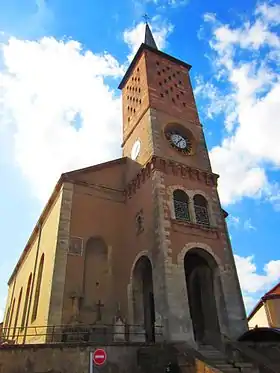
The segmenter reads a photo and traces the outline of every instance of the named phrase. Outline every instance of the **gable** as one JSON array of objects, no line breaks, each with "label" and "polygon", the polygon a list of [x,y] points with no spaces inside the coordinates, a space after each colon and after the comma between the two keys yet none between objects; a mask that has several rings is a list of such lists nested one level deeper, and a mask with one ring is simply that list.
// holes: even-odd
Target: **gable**
[{"label": "gable", "polygon": [[127,167],[127,158],[124,157],[111,161],[88,167],[63,174],[64,180],[79,184],[85,184],[99,186],[105,186],[112,189],[123,190],[125,186],[125,174]]}]

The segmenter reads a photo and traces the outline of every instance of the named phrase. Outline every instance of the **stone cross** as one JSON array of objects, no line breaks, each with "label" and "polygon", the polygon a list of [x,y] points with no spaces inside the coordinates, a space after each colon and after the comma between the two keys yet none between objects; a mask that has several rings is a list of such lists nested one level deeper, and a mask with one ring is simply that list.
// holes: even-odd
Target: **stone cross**
[{"label": "stone cross", "polygon": [[150,18],[146,13],[143,15],[143,17],[146,24],[147,24]]}]

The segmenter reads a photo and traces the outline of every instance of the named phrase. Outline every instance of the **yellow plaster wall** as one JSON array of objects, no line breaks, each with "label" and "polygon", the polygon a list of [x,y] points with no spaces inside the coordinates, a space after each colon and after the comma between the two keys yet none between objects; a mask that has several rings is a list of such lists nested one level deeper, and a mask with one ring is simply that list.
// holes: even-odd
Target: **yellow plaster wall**
[{"label": "yellow plaster wall", "polygon": [[[13,299],[15,299],[15,304],[14,311],[12,315],[10,315],[10,324],[11,328],[9,331],[9,339],[13,339],[13,329],[16,325],[15,339],[19,341],[24,331],[20,329],[22,323],[23,311],[25,302],[27,286],[30,273],[33,275],[35,258],[36,254],[36,249],[38,244],[38,240],[37,236],[32,244],[29,251],[24,260],[18,272],[14,278],[12,283],[9,286],[11,294],[13,290],[14,281],[15,283],[14,292],[13,296],[10,300],[9,306],[10,305],[12,306]],[[21,288],[22,286],[23,290],[17,325],[15,323],[18,301]]]},{"label": "yellow plaster wall", "polygon": [[275,298],[266,301],[267,309],[267,313],[268,311],[271,322],[271,326],[273,327],[280,328],[280,299]]},{"label": "yellow plaster wall", "polygon": [[252,317],[249,321],[248,324],[249,324],[249,328],[253,328],[257,325],[259,327],[269,327],[269,323],[268,320],[267,315],[264,304],[259,308],[259,309]]},{"label": "yellow plaster wall", "polygon": [[[39,240],[39,233],[32,244],[30,249],[26,257],[9,288],[8,302],[12,303],[11,294],[12,292],[13,282],[16,281],[14,296],[16,299],[15,309],[13,314],[12,325],[13,327],[15,319],[18,299],[21,287],[23,287],[23,293],[19,315],[17,326],[20,327],[21,323],[29,274],[34,272],[34,268],[38,243],[39,243],[38,256],[35,276],[33,284],[31,304],[28,320],[28,327],[29,327],[26,338],[26,343],[33,343],[44,342],[46,338],[43,336],[36,336],[37,333],[42,334],[46,329],[45,327],[48,322],[48,317],[52,282],[54,262],[57,242],[57,235],[59,223],[62,196],[62,192],[60,192],[51,210],[43,223],[40,240],[40,243]],[[41,257],[44,252],[44,264],[37,315],[36,319],[32,322],[32,315],[36,285],[37,281],[38,269]],[[15,339],[19,343],[23,341],[24,330],[17,329],[19,336]],[[44,326],[44,328],[39,328],[39,326]]]},{"label": "yellow plaster wall", "polygon": [[[13,295],[14,280],[9,286],[8,288],[8,292],[6,302],[5,310],[3,318],[3,328],[6,329],[4,328],[8,327],[9,320],[10,319],[6,318],[10,316],[10,313],[8,316],[8,308],[12,306],[12,301],[11,299]],[[10,311],[11,313],[11,308]]]}]

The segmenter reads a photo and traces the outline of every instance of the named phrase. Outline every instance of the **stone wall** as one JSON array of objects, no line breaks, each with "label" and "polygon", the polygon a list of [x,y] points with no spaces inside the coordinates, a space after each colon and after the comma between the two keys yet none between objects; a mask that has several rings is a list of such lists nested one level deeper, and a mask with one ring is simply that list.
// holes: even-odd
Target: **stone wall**
[{"label": "stone wall", "polygon": [[[0,373],[90,373],[90,352],[95,350],[97,346],[59,345],[42,345],[7,346],[0,348]],[[99,371],[103,373],[128,373],[133,372],[137,373],[137,351],[140,346],[132,346],[115,345],[111,346],[106,346],[107,358],[107,363]]]},{"label": "stone wall", "polygon": [[[148,346],[144,347],[137,343],[128,345],[111,345],[104,348],[107,354],[107,362],[101,367],[90,370],[90,353],[100,346],[93,345],[63,344],[49,344],[2,346],[0,349],[0,373],[163,373],[168,361],[174,361],[174,356],[168,346],[160,345]],[[190,355],[180,356],[176,354],[178,359],[177,361],[180,367],[180,373],[217,373],[217,371]],[[148,353],[148,361],[145,357],[145,349]]]}]

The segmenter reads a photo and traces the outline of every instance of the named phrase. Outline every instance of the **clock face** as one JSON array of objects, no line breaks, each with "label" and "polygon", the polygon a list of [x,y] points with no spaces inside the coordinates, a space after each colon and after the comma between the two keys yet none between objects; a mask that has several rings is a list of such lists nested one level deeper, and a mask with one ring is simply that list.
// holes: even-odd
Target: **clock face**
[{"label": "clock face", "polygon": [[138,156],[140,152],[141,145],[140,140],[137,140],[134,144],[131,151],[131,156],[132,160],[136,160],[136,159]]},{"label": "clock face", "polygon": [[175,146],[181,149],[183,149],[187,147],[187,142],[185,138],[182,135],[174,133],[172,135],[171,133],[170,139]]},{"label": "clock face", "polygon": [[192,149],[192,144],[189,138],[185,135],[184,135],[177,130],[170,130],[172,131],[168,131],[166,134],[167,139],[170,141],[171,145],[177,149],[178,150],[186,154],[190,154],[190,153]]}]

